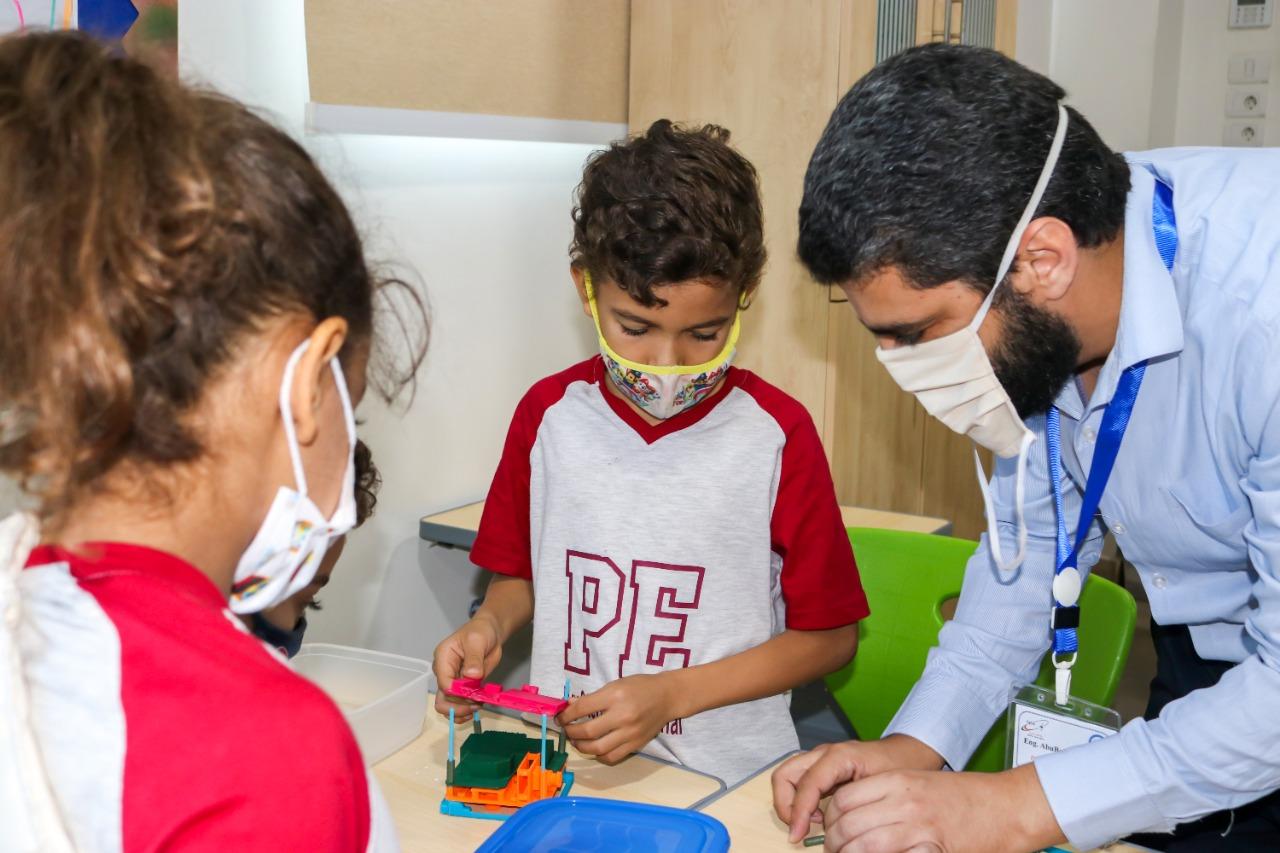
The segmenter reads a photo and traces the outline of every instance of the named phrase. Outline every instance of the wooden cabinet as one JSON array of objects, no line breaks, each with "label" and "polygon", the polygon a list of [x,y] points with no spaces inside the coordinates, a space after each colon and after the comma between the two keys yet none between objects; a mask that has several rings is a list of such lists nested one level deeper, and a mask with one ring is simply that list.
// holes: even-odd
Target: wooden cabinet
[{"label": "wooden cabinet", "polygon": [[626,121],[630,0],[486,0],[477,3],[452,0],[380,0],[370,4],[347,0],[305,0],[305,16],[310,93],[309,126],[323,131],[515,138],[604,143],[620,134]]},{"label": "wooden cabinet", "polygon": [[[628,123],[637,132],[660,116],[687,123],[718,123],[731,130],[733,143],[754,163],[760,174],[770,259],[756,304],[745,316],[739,363],[788,391],[808,408],[822,432],[841,504],[951,518],[957,535],[975,537],[985,527],[970,443],[927,415],[914,399],[897,388],[874,356],[874,342],[840,294],[815,284],[795,257],[798,207],[809,156],[840,96],[876,62],[878,0],[632,0]],[[953,0],[910,0],[916,3],[916,42],[939,40],[935,16],[945,27],[947,2],[954,20],[964,20],[964,3]],[[1012,54],[1016,11],[1015,0],[964,0],[972,4],[987,3],[994,10],[994,46]]]}]

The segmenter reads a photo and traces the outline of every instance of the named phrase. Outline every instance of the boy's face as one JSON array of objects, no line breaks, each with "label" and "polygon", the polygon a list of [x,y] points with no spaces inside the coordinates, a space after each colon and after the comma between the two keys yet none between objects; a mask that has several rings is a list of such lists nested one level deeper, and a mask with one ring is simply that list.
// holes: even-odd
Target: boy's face
[{"label": "boy's face", "polygon": [[336,538],[326,552],[311,582],[289,598],[277,605],[262,611],[261,615],[272,624],[284,631],[292,631],[304,615],[319,593],[328,583],[333,569],[341,555],[345,545],[346,536]]},{"label": "boy's face", "polygon": [[[698,365],[712,360],[722,352],[738,308],[737,288],[713,280],[695,279],[656,287],[656,293],[667,305],[644,306],[611,281],[593,280],[601,331],[608,345],[619,355],[631,361],[656,366]],[[591,312],[582,271],[575,268],[571,270],[585,313],[590,318]]]}]

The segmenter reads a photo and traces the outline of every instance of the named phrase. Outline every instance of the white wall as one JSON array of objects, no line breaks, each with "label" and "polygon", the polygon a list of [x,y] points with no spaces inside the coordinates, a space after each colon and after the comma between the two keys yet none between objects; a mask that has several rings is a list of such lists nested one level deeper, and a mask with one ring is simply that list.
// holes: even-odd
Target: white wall
[{"label": "white wall", "polygon": [[1227,30],[1229,0],[1186,0],[1181,35],[1181,48],[1178,67],[1178,91],[1174,138],[1177,145],[1221,145],[1225,119],[1224,108],[1227,86],[1227,63],[1232,54],[1244,52],[1266,52],[1272,56],[1271,78],[1267,86],[1269,104],[1265,123],[1267,145],[1280,147],[1280,83],[1280,18],[1266,29]]},{"label": "white wall", "polygon": [[1017,59],[1057,81],[1067,92],[1067,101],[1086,116],[1112,148],[1136,151],[1148,147],[1155,36],[1158,0],[1022,0],[1019,4]]},{"label": "white wall", "polygon": [[[406,411],[390,411],[369,399],[359,408],[360,430],[385,478],[375,518],[353,535],[322,601],[324,610],[310,618],[309,639],[355,644],[427,657],[438,640],[465,618],[467,605],[479,590],[478,574],[462,552],[430,547],[416,538],[419,516],[480,498],[485,494],[514,405],[531,382],[591,354],[594,339],[589,322],[580,315],[567,273],[571,196],[589,147],[557,144],[348,136],[304,139],[349,201],[377,259],[394,262],[404,277],[424,288],[433,313],[433,340],[415,399]],[[184,78],[205,81],[230,94],[274,112],[288,129],[299,135],[307,95],[302,0],[183,0],[180,17],[180,59]]]},{"label": "white wall", "polygon": [[1222,144],[1228,61],[1235,53],[1265,51],[1274,57],[1265,134],[1269,145],[1280,145],[1280,21],[1261,30],[1231,30],[1227,28],[1228,0],[1019,0],[1017,57],[1025,64],[1052,77],[1068,91],[1068,101],[1087,116],[1110,146],[1122,150],[1139,150],[1151,147]]}]

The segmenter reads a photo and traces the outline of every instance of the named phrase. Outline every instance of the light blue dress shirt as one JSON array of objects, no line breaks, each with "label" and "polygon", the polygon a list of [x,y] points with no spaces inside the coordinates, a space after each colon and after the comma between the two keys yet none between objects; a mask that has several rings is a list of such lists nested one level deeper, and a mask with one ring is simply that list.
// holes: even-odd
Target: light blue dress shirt
[{"label": "light blue dress shirt", "polygon": [[[1169,831],[1175,824],[1250,801],[1280,787],[1280,149],[1175,149],[1128,155],[1132,176],[1125,226],[1123,297],[1117,339],[1087,403],[1073,382],[1059,394],[1067,526],[1073,537],[1097,432],[1122,370],[1145,359],[1149,363],[1127,432],[1079,564],[1083,572],[1097,563],[1104,524],[1136,569],[1160,625],[1187,624],[1197,651],[1203,658],[1237,662],[1217,685],[1169,704],[1156,721],[1132,720],[1115,737],[1040,758],[1034,763],[1050,805],[1070,841],[1083,850],[1139,830]],[[962,768],[992,723],[1006,710],[1012,684],[1032,681],[1048,642],[1056,531],[1041,416],[1027,422],[1037,436],[1026,475],[1028,554],[1022,569],[1004,576],[991,561],[986,536],[969,564],[955,618],[944,627],[925,671],[887,731],[913,735],[940,753],[952,767]],[[1172,275],[1164,268],[1152,237],[1153,174],[1172,186],[1179,241]],[[993,479],[994,500],[1005,554],[1015,550],[1013,461],[1000,461]]]}]

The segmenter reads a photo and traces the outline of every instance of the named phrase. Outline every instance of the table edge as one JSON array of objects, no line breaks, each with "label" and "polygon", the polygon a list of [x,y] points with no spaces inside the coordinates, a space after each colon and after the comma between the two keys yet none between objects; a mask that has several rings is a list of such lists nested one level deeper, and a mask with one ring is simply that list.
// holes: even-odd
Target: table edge
[{"label": "table edge", "polygon": [[474,545],[478,532],[459,527],[431,522],[426,519],[432,516],[425,516],[420,519],[419,526],[419,539],[440,545],[470,550]]},{"label": "table edge", "polygon": [[731,786],[725,786],[721,779],[722,790],[695,803],[687,808],[697,811],[703,811],[708,807],[773,769],[785,760],[795,755],[801,754],[804,750],[797,749],[788,751],[779,755],[758,769]]}]

